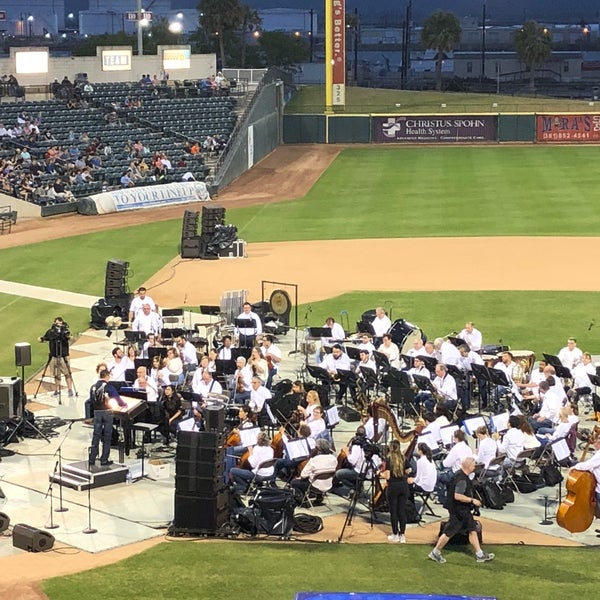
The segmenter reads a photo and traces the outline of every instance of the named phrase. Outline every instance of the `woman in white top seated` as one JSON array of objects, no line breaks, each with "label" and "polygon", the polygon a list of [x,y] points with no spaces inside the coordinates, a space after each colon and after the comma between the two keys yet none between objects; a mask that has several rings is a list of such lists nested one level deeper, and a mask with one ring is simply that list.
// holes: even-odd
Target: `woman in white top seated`
[{"label": "woman in white top seated", "polygon": [[536,436],[539,440],[542,446],[560,439],[562,438],[566,438],[573,426],[569,418],[570,409],[567,407],[562,407],[559,411],[558,416],[559,420],[555,428],[540,428],[537,433]]},{"label": "woman in white top seated", "polygon": [[411,492],[426,492],[430,493],[434,490],[437,479],[437,469],[432,457],[432,452],[428,445],[424,443],[419,443],[417,447],[417,454],[419,457],[416,464],[416,472],[415,477],[411,477],[407,480],[411,488]]},{"label": "woman in white top seated", "polygon": [[230,472],[230,478],[234,485],[237,493],[244,493],[247,489],[250,482],[256,477],[257,481],[262,481],[272,479],[274,475],[274,465],[266,468],[259,468],[261,464],[273,459],[274,455],[274,451],[271,445],[271,440],[266,432],[259,432],[257,439],[257,445],[248,449],[249,453],[248,461],[252,470],[235,467]]},{"label": "woman in white top seated", "polygon": [[478,442],[478,447],[475,456],[479,464],[483,464],[485,469],[487,469],[491,461],[496,457],[497,449],[497,443],[490,437],[486,425],[479,426],[476,431],[476,435]]}]

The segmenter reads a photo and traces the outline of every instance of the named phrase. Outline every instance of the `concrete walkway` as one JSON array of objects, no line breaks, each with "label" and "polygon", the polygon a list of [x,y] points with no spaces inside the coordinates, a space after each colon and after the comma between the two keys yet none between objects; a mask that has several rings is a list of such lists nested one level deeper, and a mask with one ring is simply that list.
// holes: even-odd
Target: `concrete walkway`
[{"label": "concrete walkway", "polygon": [[98,300],[98,296],[94,296],[36,286],[8,281],[0,280],[0,293],[10,294],[11,295],[32,298],[45,301],[52,302],[83,308],[89,308]]}]

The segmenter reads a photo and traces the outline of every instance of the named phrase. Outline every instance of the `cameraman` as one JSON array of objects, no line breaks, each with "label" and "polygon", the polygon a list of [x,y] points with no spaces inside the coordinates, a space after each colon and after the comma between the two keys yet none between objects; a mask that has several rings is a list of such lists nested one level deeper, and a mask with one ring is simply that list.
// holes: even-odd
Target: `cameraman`
[{"label": "cameraman", "polygon": [[53,324],[39,340],[41,342],[49,342],[49,361],[55,380],[55,388],[54,396],[60,396],[60,378],[61,374],[65,376],[68,388],[68,396],[73,398],[73,384],[69,362],[69,340],[71,336],[68,325],[61,317],[55,317]]},{"label": "cameraman", "polygon": [[378,468],[382,463],[379,453],[379,448],[367,438],[365,429],[362,425],[357,428],[355,436],[349,443],[347,447],[342,448],[342,452],[346,455],[346,465],[336,471],[335,478],[339,485],[332,491],[338,495],[347,496],[351,490],[355,490],[360,478],[370,480],[374,475],[373,470]]}]

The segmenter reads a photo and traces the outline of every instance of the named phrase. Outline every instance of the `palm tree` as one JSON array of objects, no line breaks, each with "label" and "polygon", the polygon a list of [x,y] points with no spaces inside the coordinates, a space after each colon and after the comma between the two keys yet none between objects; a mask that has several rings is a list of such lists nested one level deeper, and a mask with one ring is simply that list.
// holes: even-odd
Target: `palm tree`
[{"label": "palm tree", "polygon": [[221,68],[225,68],[225,35],[231,33],[240,26],[241,22],[242,6],[240,0],[200,0],[198,7],[200,14],[200,24],[206,31],[208,35],[214,35],[218,39],[220,63]]},{"label": "palm tree", "polygon": [[444,53],[452,50],[456,44],[460,41],[462,32],[460,24],[457,18],[453,13],[440,11],[436,11],[427,18],[424,23],[421,35],[421,40],[424,46],[429,49],[434,49],[437,51],[436,60],[436,88],[439,92],[442,88],[442,64]]},{"label": "palm tree", "polygon": [[530,71],[530,89],[532,93],[535,89],[535,69],[536,65],[544,63],[549,57],[551,53],[551,35],[547,28],[540,27],[536,21],[527,21],[520,29],[515,32],[514,36],[515,48],[520,60],[526,64]]},{"label": "palm tree", "polygon": [[247,48],[246,36],[250,31],[258,32],[258,27],[261,23],[261,19],[257,11],[248,6],[249,5],[242,4],[241,9],[241,56],[240,67],[245,69],[246,55],[246,46]]}]

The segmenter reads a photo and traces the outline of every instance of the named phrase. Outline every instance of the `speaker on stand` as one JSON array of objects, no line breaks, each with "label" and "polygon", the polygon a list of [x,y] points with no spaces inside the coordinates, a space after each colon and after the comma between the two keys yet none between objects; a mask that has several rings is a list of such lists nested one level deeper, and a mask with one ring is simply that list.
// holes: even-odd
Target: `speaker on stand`
[{"label": "speaker on stand", "polygon": [[20,342],[15,344],[14,348],[15,352],[15,366],[21,368],[21,401],[24,406],[27,400],[25,390],[25,366],[29,366],[32,364],[31,349],[31,345],[26,342]]}]

